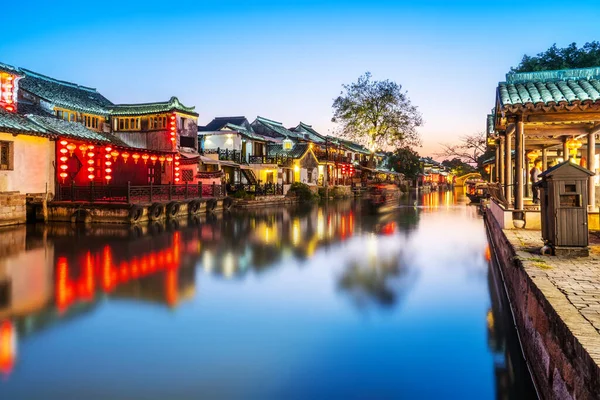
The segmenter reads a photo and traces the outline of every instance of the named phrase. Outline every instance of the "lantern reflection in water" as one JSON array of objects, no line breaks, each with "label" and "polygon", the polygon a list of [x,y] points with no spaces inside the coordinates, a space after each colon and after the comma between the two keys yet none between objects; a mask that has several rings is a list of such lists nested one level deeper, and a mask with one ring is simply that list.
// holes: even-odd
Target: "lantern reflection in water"
[{"label": "lantern reflection in water", "polygon": [[14,366],[17,351],[16,348],[16,331],[11,321],[5,320],[7,321],[0,322],[0,374],[7,375],[11,373]]},{"label": "lantern reflection in water", "polygon": [[[80,262],[69,265],[69,260],[62,256],[57,257],[55,286],[56,292],[55,302],[59,312],[64,312],[77,301],[90,301],[94,299],[98,279],[101,284],[100,288],[106,293],[112,293],[117,286],[161,272],[166,271],[165,282],[165,296],[167,304],[171,306],[176,305],[178,298],[178,279],[177,275],[181,260],[181,240],[179,232],[174,232],[172,238],[171,247],[158,251],[153,251],[117,263],[110,245],[105,245],[101,251],[94,253],[88,251]],[[73,280],[70,276],[80,270],[79,276]],[[197,245],[193,247],[199,250],[200,246]]]}]

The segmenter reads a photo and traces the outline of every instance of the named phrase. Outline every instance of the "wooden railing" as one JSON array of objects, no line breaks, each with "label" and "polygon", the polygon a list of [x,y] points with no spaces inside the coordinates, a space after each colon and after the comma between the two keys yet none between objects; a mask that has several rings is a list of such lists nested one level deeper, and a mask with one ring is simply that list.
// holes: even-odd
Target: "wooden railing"
[{"label": "wooden railing", "polygon": [[136,185],[96,185],[93,183],[85,186],[65,185],[59,185],[56,201],[112,203],[149,203],[160,201],[182,200],[204,198],[220,198],[226,196],[226,192],[225,185],[215,183],[204,185],[200,182],[198,184],[156,185],[151,184],[142,186]]}]

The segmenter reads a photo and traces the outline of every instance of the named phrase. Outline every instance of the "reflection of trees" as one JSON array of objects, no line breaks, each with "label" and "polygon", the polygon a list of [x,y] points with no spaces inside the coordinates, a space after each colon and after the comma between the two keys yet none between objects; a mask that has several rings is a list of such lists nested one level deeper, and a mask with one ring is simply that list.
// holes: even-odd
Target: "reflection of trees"
[{"label": "reflection of trees", "polygon": [[404,263],[400,245],[393,249],[387,241],[381,241],[381,237],[372,236],[357,238],[363,242],[353,245],[365,250],[364,256],[350,255],[348,264],[340,275],[338,282],[338,288],[343,292],[349,295],[353,303],[360,309],[373,305],[388,308],[397,305],[399,301],[407,292],[414,283],[416,278],[416,271],[411,269]]}]

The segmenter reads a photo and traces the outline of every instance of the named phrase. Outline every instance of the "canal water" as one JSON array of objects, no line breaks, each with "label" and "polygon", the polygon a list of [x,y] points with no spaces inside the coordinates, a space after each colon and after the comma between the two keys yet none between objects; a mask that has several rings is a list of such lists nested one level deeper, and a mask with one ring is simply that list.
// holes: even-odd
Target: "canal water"
[{"label": "canal water", "polygon": [[460,194],[449,192],[407,197],[395,212],[377,216],[367,215],[358,201],[342,201],[311,207],[263,208],[200,219],[139,227],[54,225],[11,228],[0,231],[0,399],[364,399],[389,398],[524,399],[536,397],[521,354],[500,277],[490,261],[483,222],[475,207],[467,205]]}]

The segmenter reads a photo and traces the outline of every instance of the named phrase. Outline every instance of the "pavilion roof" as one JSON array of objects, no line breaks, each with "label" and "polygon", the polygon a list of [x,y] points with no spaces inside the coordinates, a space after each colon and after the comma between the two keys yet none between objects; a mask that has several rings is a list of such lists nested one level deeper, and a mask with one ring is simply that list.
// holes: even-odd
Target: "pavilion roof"
[{"label": "pavilion roof", "polygon": [[112,103],[93,88],[82,86],[74,83],[58,80],[26,69],[20,68],[19,69],[25,76],[19,80],[19,88],[29,92],[49,102],[58,107],[80,112],[106,116]]},{"label": "pavilion roof", "polygon": [[121,104],[110,106],[110,114],[114,116],[126,116],[141,115],[161,113],[177,111],[195,116],[199,116],[195,111],[195,106],[189,107],[182,104],[177,97],[173,96],[170,100],[163,102],[142,103],[136,104]]},{"label": "pavilion roof", "polygon": [[506,74],[506,82],[500,82],[497,89],[497,98],[501,109],[514,109],[524,107],[565,106],[589,103],[600,102],[600,67],[591,68],[515,73]]}]

